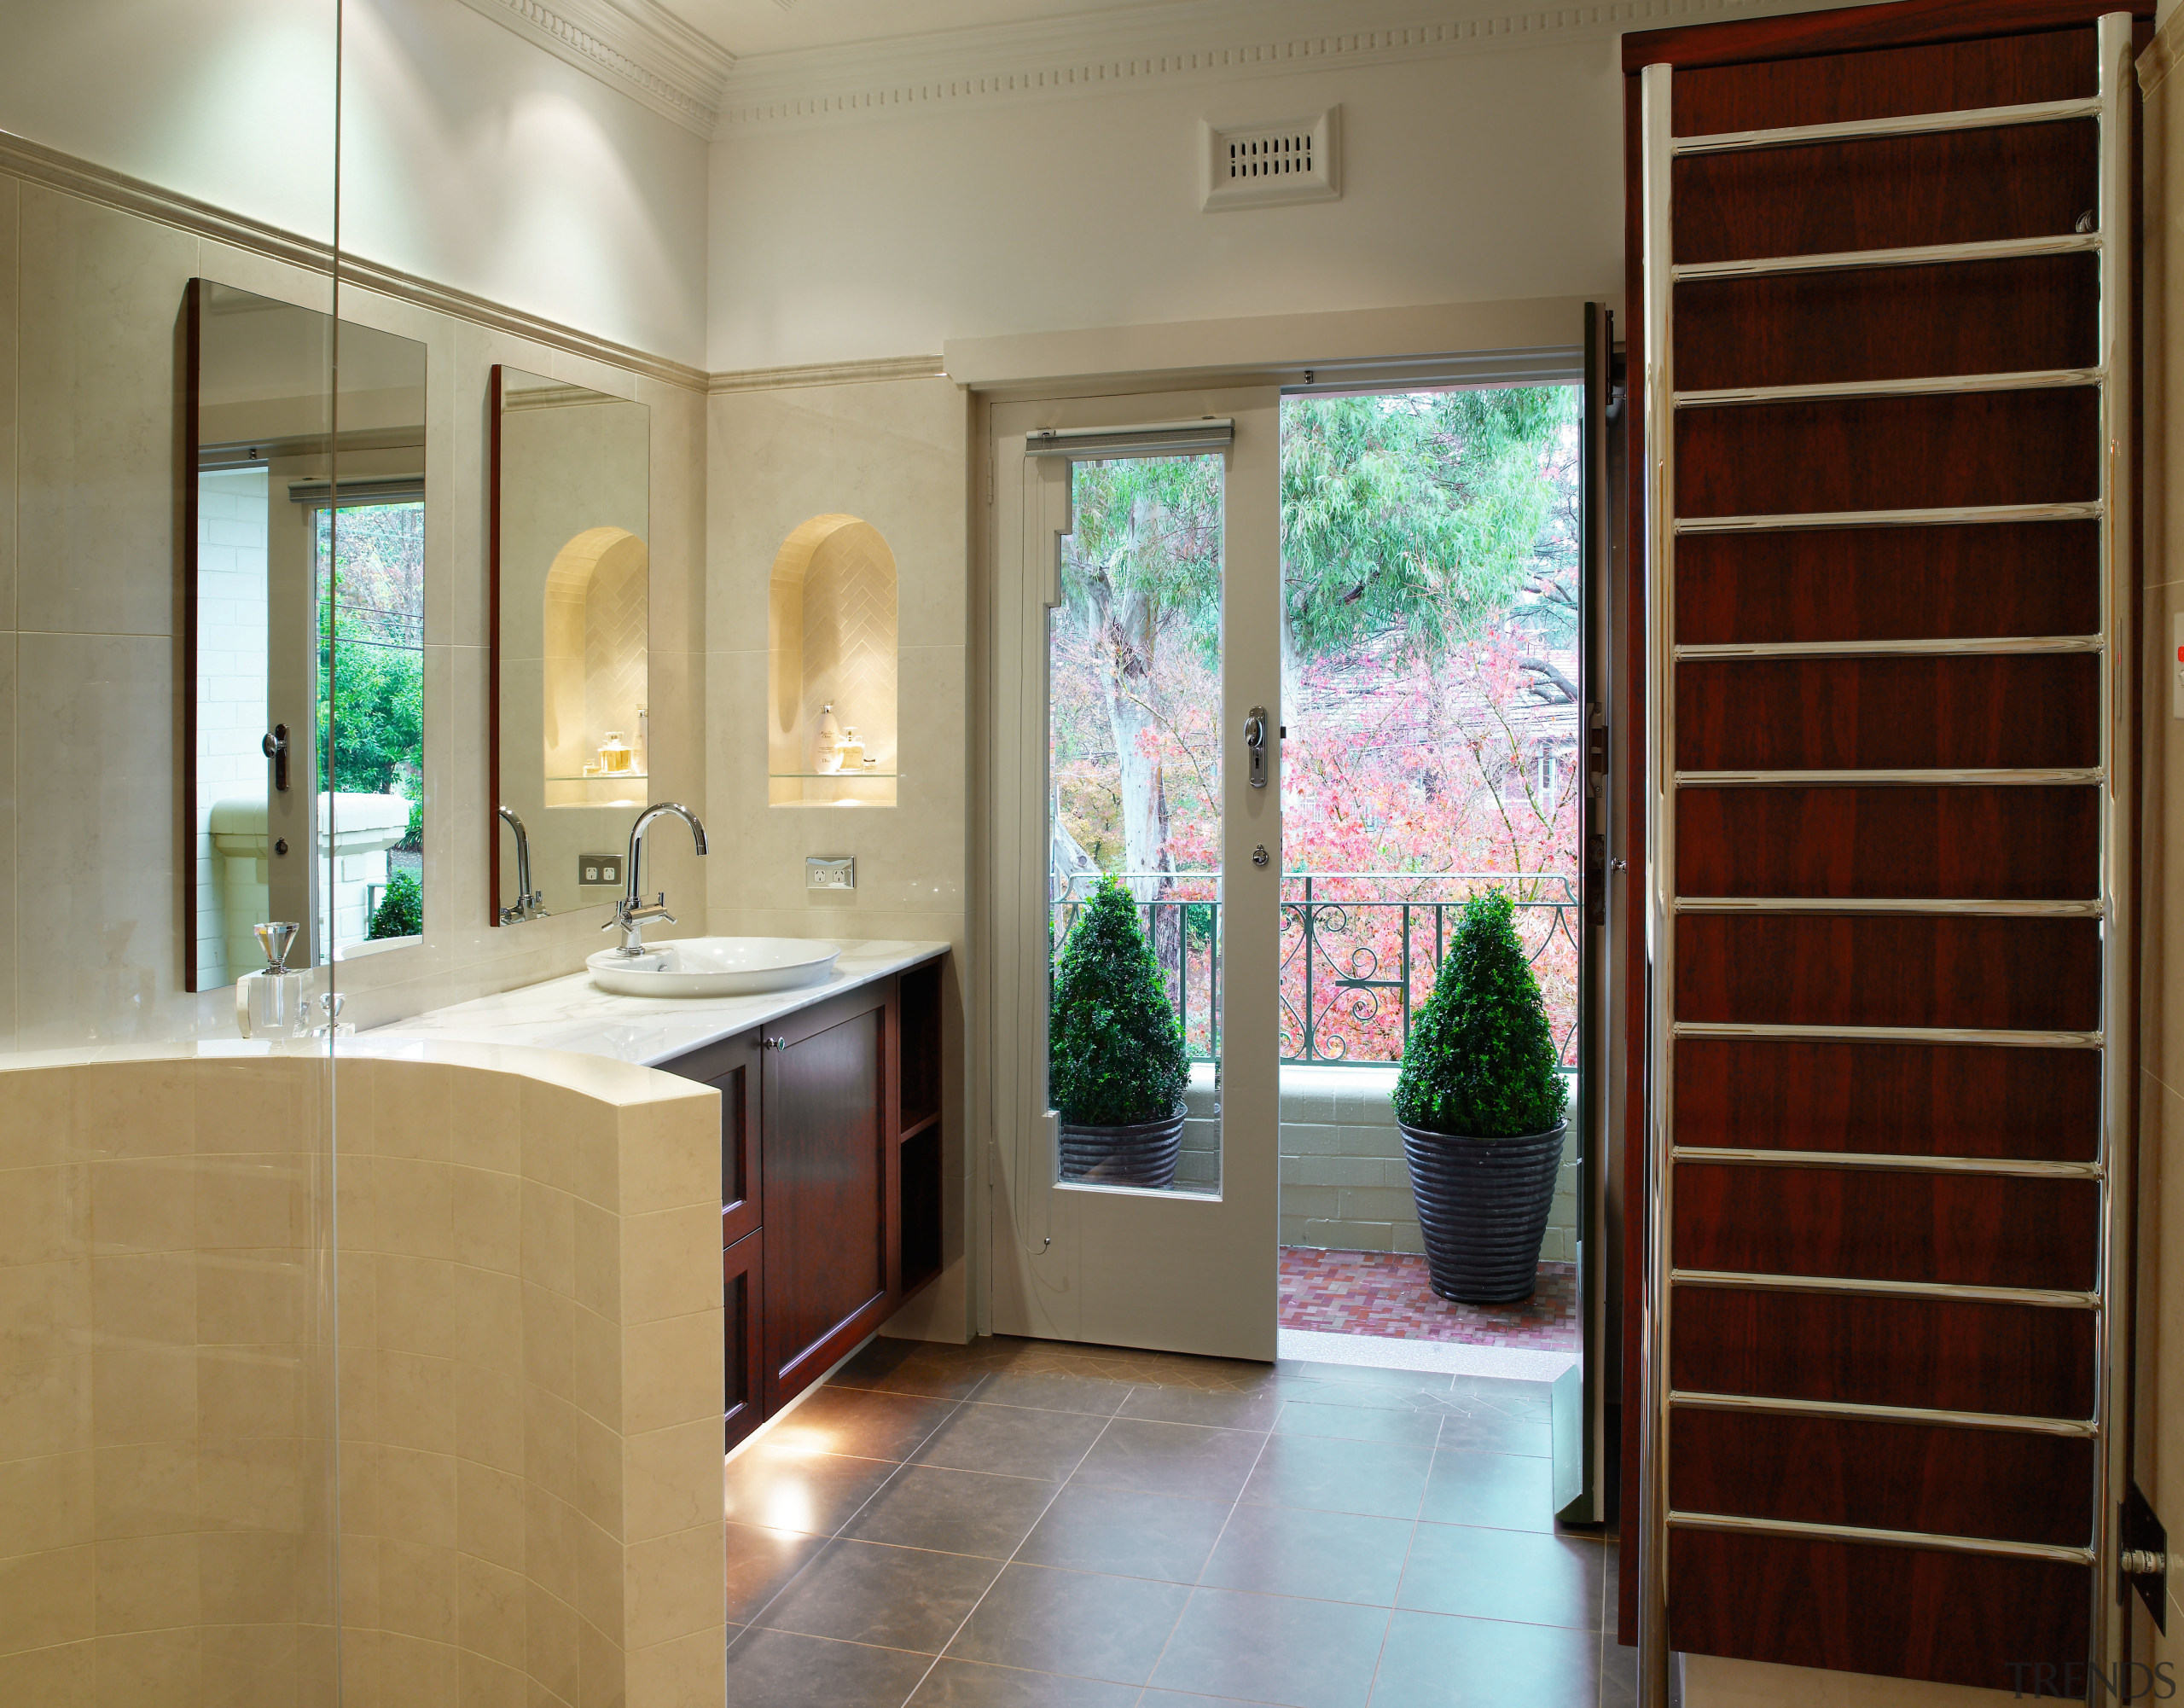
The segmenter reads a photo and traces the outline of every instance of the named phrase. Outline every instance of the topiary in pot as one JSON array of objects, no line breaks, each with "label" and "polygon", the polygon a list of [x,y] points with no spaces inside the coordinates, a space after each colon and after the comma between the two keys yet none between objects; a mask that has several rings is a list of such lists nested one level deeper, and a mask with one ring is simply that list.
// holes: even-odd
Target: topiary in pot
[{"label": "topiary in pot", "polygon": [[1434,1291],[1443,1298],[1478,1304],[1507,1303],[1531,1296],[1563,1148],[1567,1089],[1539,988],[1514,927],[1513,898],[1496,891],[1467,901],[1430,997],[1413,1020],[1394,1095]]},{"label": "topiary in pot", "polygon": [[1172,1184],[1186,1110],[1182,1101],[1189,1071],[1182,1035],[1129,891],[1107,875],[1082,907],[1070,931],[1054,976],[1050,1020],[1049,1102],[1060,1116],[1061,1177],[1164,1189]]}]

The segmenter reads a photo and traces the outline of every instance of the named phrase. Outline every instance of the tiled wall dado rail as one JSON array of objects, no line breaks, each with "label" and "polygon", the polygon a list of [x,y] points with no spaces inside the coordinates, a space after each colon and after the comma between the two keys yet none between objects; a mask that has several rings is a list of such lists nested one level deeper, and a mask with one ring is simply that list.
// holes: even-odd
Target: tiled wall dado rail
[{"label": "tiled wall dado rail", "polygon": [[400,1054],[281,1054],[244,1043],[0,1068],[0,1701],[52,1707],[331,1699],[337,1594],[345,1702],[369,1708],[453,1708],[458,1703],[650,1708],[720,1699],[724,1688],[717,1094],[603,1060],[410,1043]]},{"label": "tiled wall dado rail", "polygon": [[[0,1051],[233,1036],[231,996],[184,992],[177,794],[180,780],[177,318],[187,280],[197,276],[323,311],[333,306],[325,258],[308,245],[0,137]],[[702,803],[705,778],[705,376],[533,323],[494,305],[345,262],[339,315],[424,343],[427,355],[424,943],[345,962],[346,1016],[367,1025],[572,970],[598,944],[598,913],[500,929],[488,926],[487,860],[497,828],[487,796],[487,383],[492,364],[508,363],[646,403],[650,409],[651,726],[658,795]],[[704,874],[689,846],[662,839],[648,878],[698,913]]]}]

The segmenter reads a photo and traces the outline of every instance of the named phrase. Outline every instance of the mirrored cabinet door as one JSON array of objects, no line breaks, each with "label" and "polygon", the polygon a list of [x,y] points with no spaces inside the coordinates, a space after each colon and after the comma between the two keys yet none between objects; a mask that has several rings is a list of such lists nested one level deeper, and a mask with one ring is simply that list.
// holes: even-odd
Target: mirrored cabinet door
[{"label": "mirrored cabinet door", "polygon": [[285,964],[297,969],[416,940],[423,927],[425,346],[314,311],[198,278],[185,302],[184,646],[193,692],[184,698],[189,989],[215,990],[268,964],[255,927],[272,921],[296,926]]},{"label": "mirrored cabinet door", "polygon": [[503,365],[493,369],[491,500],[493,738],[493,923],[505,925],[613,902],[627,880],[622,864],[632,823],[649,798],[649,412],[645,405]]}]

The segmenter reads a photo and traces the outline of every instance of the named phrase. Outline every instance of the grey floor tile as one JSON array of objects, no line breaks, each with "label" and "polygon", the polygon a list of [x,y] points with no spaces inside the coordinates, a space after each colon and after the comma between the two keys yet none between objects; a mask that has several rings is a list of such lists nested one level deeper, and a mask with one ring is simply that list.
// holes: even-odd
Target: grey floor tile
[{"label": "grey floor tile", "polygon": [[1452,1392],[1455,1379],[1448,1374],[1396,1369],[1371,1366],[1323,1363],[1308,1361],[1281,1360],[1275,1368],[1283,1383],[1324,1381],[1355,1386],[1368,1386],[1444,1395]]},{"label": "grey floor tile", "polygon": [[876,1338],[851,1357],[830,1379],[828,1386],[906,1393],[950,1399],[964,1398],[985,1379],[985,1366],[965,1360],[961,1351],[941,1344]]},{"label": "grey floor tile", "polygon": [[1438,1415],[1461,1409],[1445,1391],[1421,1390],[1401,1385],[1380,1383],[1351,1383],[1321,1379],[1284,1379],[1278,1390],[1289,1401],[1403,1411],[1416,1411]]},{"label": "grey floor tile", "polygon": [[767,1445],[872,1459],[903,1461],[955,1409],[956,1402],[913,1395],[828,1386],[813,1393],[766,1434]]},{"label": "grey floor tile", "polygon": [[1137,1699],[1139,1708],[1219,1708],[1219,1705],[1250,1701],[1253,1699],[1233,1695],[1216,1697],[1194,1693],[1148,1688]]},{"label": "grey floor tile", "polygon": [[1112,1416],[1131,1394],[1132,1385],[1124,1382],[1067,1374],[1021,1374],[1002,1371],[988,1376],[971,1397],[979,1403],[1048,1410],[1076,1412],[1098,1416]]},{"label": "grey floor tile", "polygon": [[1165,1688],[1229,1694],[1295,1708],[1366,1708],[1389,1616],[1384,1609],[1202,1588],[1194,1592],[1152,1681]]},{"label": "grey floor tile", "polygon": [[725,1510],[729,1521],[828,1537],[834,1533],[897,1468],[894,1462],[780,1449],[760,1442],[727,1464],[724,1479]]},{"label": "grey floor tile", "polygon": [[949,1658],[1131,1684],[1145,1682],[1191,1592],[1179,1585],[1014,1563],[1004,1570],[948,1650]]},{"label": "grey floor tile", "polygon": [[1504,1530],[1421,1523],[1414,1539],[1397,1601],[1401,1607],[1492,1620],[1597,1630],[1604,1549],[1595,1542]]},{"label": "grey floor tile", "polygon": [[1603,1632],[1600,1664],[1599,1708],[1635,1708],[1638,1699],[1638,1650],[1618,1643],[1613,1630]]},{"label": "grey floor tile", "polygon": [[729,1708],[899,1708],[931,1664],[929,1656],[764,1630],[751,1630],[728,1652],[726,1701]]},{"label": "grey floor tile", "polygon": [[727,1617],[732,1624],[746,1622],[758,1612],[824,1547],[825,1538],[799,1532],[775,1530],[732,1522],[726,1525]]},{"label": "grey floor tile", "polygon": [[1073,1483],[1064,1487],[1027,1537],[1015,1558],[1029,1563],[1122,1576],[1147,1577],[1188,1584],[1196,1582],[1231,1512],[1228,1503]]},{"label": "grey floor tile", "polygon": [[944,1648],[1001,1569],[995,1560],[838,1539],[824,1549],[754,1621],[763,1628],[933,1654]]},{"label": "grey floor tile", "polygon": [[1490,1409],[1464,1415],[1452,1415],[1443,1420],[1439,1441],[1442,1447],[1469,1450],[1552,1457],[1552,1423],[1546,1420],[1531,1421]]},{"label": "grey floor tile", "polygon": [[1292,1399],[1282,1410],[1274,1426],[1275,1432],[1428,1447],[1437,1444],[1445,1418],[1438,1412]]},{"label": "grey floor tile", "polygon": [[939,1660],[910,1701],[909,1708],[1136,1708],[1140,1693],[1136,1686],[945,1659]]},{"label": "grey floor tile", "polygon": [[1391,1607],[1396,1598],[1414,1526],[1408,1520],[1278,1507],[1241,1505],[1235,1508],[1200,1580],[1209,1586]]},{"label": "grey floor tile", "polygon": [[1589,1634],[1398,1610],[1391,1618],[1370,1702],[1376,1708],[1594,1708],[1597,1690],[1597,1655]]},{"label": "grey floor tile", "polygon": [[1262,1431],[1269,1427],[1286,1403],[1283,1395],[1270,1386],[1247,1391],[1194,1390],[1188,1388],[1141,1386],[1134,1390],[1120,1410],[1119,1416],[1151,1420]]},{"label": "grey floor tile", "polygon": [[1432,1522],[1551,1533],[1554,1530],[1553,1464],[1551,1458],[1445,1449],[1437,1452],[1420,1517]]},{"label": "grey floor tile", "polygon": [[1268,1438],[1258,1432],[1130,1419],[1115,1419],[1073,1474],[1074,1482],[1228,1502],[1235,1499]]},{"label": "grey floor tile", "polygon": [[962,1406],[933,1432],[915,1455],[915,1463],[1056,1481],[1068,1478],[1107,1426],[1106,1419],[1085,1415],[972,1403]]},{"label": "grey floor tile", "polygon": [[1367,1515],[1409,1519],[1418,1514],[1433,1457],[1433,1449],[1301,1436],[1272,1436],[1241,1496],[1246,1502],[1363,1513]]},{"label": "grey floor tile", "polygon": [[843,1531],[844,1537],[906,1547],[1006,1560],[1014,1553],[1060,1486],[1050,1482],[923,1466],[910,1466],[890,1480]]}]

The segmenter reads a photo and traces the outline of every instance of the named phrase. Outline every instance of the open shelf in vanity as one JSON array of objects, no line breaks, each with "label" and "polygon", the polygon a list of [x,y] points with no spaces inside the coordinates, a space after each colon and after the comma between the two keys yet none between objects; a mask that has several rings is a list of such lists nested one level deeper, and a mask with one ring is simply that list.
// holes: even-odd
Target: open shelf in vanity
[{"label": "open shelf in vanity", "polygon": [[934,957],[891,976],[817,1001],[743,1033],[661,1064],[663,1070],[711,1085],[721,1093],[725,1438],[730,1447],[796,1397],[938,1275],[942,1264],[944,957]]}]

